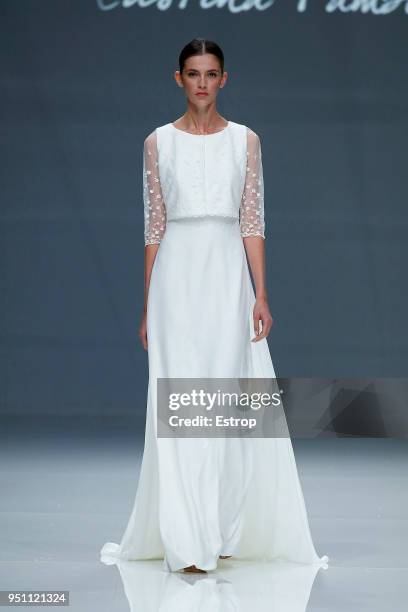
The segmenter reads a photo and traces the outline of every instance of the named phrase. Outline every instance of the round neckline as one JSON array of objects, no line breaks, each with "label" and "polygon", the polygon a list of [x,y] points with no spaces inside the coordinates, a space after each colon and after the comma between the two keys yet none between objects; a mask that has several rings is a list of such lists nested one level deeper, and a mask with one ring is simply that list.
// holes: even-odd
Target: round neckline
[{"label": "round neckline", "polygon": [[190,136],[199,137],[204,137],[215,136],[226,131],[230,126],[231,121],[228,121],[226,126],[223,129],[213,133],[207,134],[194,134],[181,129],[176,127],[171,121],[170,125],[177,131]]}]

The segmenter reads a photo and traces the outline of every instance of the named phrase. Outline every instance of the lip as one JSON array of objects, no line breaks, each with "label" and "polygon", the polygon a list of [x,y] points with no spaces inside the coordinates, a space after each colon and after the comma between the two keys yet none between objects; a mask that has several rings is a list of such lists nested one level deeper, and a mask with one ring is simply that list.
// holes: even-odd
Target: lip
[{"label": "lip", "polygon": [[199,92],[195,94],[198,96],[208,96],[208,93],[204,92]]}]

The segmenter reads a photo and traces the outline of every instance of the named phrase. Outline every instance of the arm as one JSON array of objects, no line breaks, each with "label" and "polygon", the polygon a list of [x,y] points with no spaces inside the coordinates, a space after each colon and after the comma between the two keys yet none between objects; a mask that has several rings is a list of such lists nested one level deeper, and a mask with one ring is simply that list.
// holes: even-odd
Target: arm
[{"label": "arm", "polygon": [[[273,319],[269,310],[266,286],[265,273],[266,269],[264,244],[265,236],[264,205],[264,189],[261,146],[258,135],[248,128],[247,135],[247,159],[246,178],[240,208],[240,228],[255,287],[256,300],[253,313],[253,319],[255,336],[251,341],[256,342],[264,338],[268,335],[273,323]],[[262,333],[260,329],[260,322],[262,322]]]},{"label": "arm", "polygon": [[143,347],[147,350],[148,346],[146,321],[148,297],[151,275],[156,255],[161,241],[164,235],[166,226],[166,210],[160,182],[156,131],[153,131],[146,139],[144,143],[143,156],[143,192],[144,214],[144,236],[145,246],[144,269],[144,302],[142,318],[139,330],[139,334]]},{"label": "arm", "polygon": [[157,244],[149,244],[145,246],[144,269],[144,299],[143,312],[146,316],[147,312],[147,305],[151,274],[152,272],[154,262],[159,246],[158,242]]}]

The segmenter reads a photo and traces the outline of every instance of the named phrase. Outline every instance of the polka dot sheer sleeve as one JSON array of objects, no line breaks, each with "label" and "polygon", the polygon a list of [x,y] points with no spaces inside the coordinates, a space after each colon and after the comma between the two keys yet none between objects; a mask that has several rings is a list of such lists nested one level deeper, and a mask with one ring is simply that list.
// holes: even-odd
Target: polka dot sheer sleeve
[{"label": "polka dot sheer sleeve", "polygon": [[247,160],[245,186],[242,195],[240,207],[240,228],[242,237],[253,236],[257,235],[265,239],[264,202],[264,189],[262,159],[262,154],[260,140],[257,134],[247,127]]},{"label": "polka dot sheer sleeve", "polygon": [[151,244],[157,244],[161,242],[166,228],[166,209],[160,182],[156,131],[154,131],[144,140],[143,157],[143,191],[144,213],[144,236],[145,246]]}]

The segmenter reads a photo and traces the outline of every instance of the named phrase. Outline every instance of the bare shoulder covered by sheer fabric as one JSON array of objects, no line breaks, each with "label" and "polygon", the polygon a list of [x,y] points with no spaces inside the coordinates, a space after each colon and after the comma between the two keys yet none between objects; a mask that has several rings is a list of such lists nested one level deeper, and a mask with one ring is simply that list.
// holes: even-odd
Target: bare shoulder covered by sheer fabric
[{"label": "bare shoulder covered by sheer fabric", "polygon": [[240,227],[242,237],[258,235],[265,239],[264,202],[264,187],[261,146],[259,136],[251,129],[247,127],[247,154],[246,177],[240,208]]},{"label": "bare shoulder covered by sheer fabric", "polygon": [[166,209],[160,181],[156,129],[144,140],[143,161],[143,189],[144,211],[144,233],[145,245],[160,243],[164,235],[166,224]]}]

